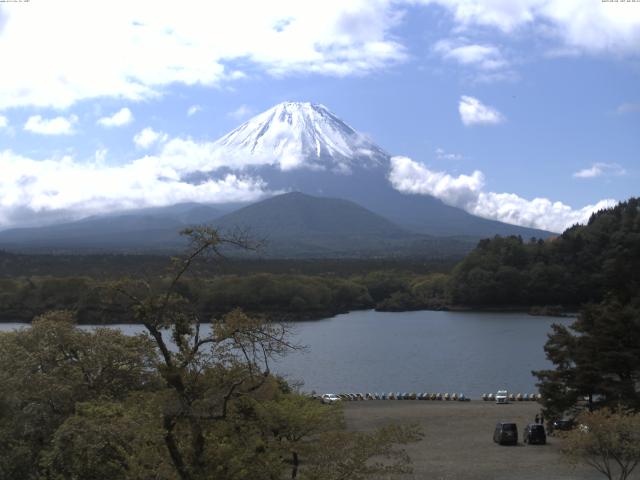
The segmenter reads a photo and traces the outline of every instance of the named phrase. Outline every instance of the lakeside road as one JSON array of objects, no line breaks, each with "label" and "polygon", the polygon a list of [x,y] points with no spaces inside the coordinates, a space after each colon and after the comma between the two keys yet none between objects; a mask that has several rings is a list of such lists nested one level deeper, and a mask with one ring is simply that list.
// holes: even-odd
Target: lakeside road
[{"label": "lakeside road", "polygon": [[[488,480],[518,479],[523,480],[567,480],[571,479],[598,480],[605,477],[586,466],[573,467],[564,460],[560,451],[562,440],[557,437],[548,437],[548,445],[527,445],[522,443],[522,434],[527,423],[532,423],[541,406],[534,402],[519,402],[503,405],[478,400],[467,402],[403,400],[395,401],[373,401],[345,402],[345,415],[348,428],[355,430],[368,430],[392,423],[415,423],[421,426],[425,437],[419,442],[405,447],[412,460],[414,473],[396,478],[451,480],[465,479]],[[492,437],[495,425],[499,420],[518,423],[519,446],[501,446],[493,442]]]}]

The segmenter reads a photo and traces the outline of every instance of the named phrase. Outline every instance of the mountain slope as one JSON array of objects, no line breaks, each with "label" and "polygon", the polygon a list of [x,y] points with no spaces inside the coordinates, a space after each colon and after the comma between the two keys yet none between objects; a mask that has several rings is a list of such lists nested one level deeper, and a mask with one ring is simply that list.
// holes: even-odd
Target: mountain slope
[{"label": "mountain slope", "polygon": [[[447,238],[430,237],[409,232],[390,221],[352,202],[340,199],[315,197],[295,192],[272,197],[232,212],[209,222],[225,233],[231,234],[239,230],[248,233],[251,239],[264,242],[258,256],[285,258],[320,258],[405,257],[412,255],[431,258],[463,255],[473,248],[474,243]],[[105,251],[132,252],[173,252],[185,248],[185,242],[178,233],[186,224],[177,218],[167,219],[165,209],[159,210],[166,215],[158,216],[156,209],[146,209],[137,214],[91,218],[66,224],[35,228],[8,230],[0,233],[0,248],[23,251],[70,252]],[[243,256],[246,252],[228,250],[226,254]],[[185,215],[184,208],[175,207],[173,214]]]},{"label": "mountain slope", "polygon": [[389,183],[390,156],[380,147],[345,123],[323,106],[304,102],[284,102],[254,117],[220,139],[215,143],[224,154],[238,159],[246,172],[265,180],[271,190],[299,191],[311,195],[348,199],[413,231],[431,235],[449,236],[454,235],[476,238],[491,237],[495,235],[520,235],[526,238],[532,237],[547,238],[550,232],[507,224],[474,216],[461,209],[446,205],[434,197],[404,194],[394,189]]},{"label": "mountain slope", "polygon": [[299,168],[315,171],[349,172],[354,167],[365,167],[384,166],[388,161],[388,154],[364,136],[357,132],[322,105],[303,102],[284,102],[254,117],[215,142],[215,146],[220,150],[239,159],[251,159],[252,164],[277,165],[282,171],[289,171]]},{"label": "mountain slope", "polygon": [[215,226],[227,232],[246,231],[254,238],[266,240],[262,254],[269,256],[304,257],[380,256],[389,257],[402,257],[410,255],[433,256],[462,255],[471,249],[472,243],[450,239],[445,240],[417,234],[406,230],[384,218],[350,201],[340,199],[315,197],[296,192],[270,198],[223,216],[214,222]]},{"label": "mountain slope", "polygon": [[265,233],[279,237],[296,236],[327,236],[347,238],[375,237],[388,238],[396,238],[411,235],[411,234],[384,218],[350,201],[339,199],[314,197],[298,192],[293,192],[276,196],[251,205],[226,215],[218,219],[215,224],[223,228],[248,226],[260,233]]},{"label": "mountain slope", "polygon": [[11,229],[0,232],[0,248],[24,250],[60,251],[75,250],[134,250],[157,249],[173,249],[182,247],[184,243],[176,233],[191,224],[210,223],[222,213],[208,205],[191,204],[179,204],[171,207],[142,209],[125,214],[119,214],[89,217],[79,221],[41,227]]}]

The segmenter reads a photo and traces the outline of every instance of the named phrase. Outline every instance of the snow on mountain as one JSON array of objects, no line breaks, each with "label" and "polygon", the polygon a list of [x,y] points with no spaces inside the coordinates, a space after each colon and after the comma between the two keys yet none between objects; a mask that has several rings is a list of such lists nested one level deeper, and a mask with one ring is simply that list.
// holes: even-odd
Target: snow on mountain
[{"label": "snow on mountain", "polygon": [[256,165],[263,164],[277,165],[283,171],[304,168],[329,171],[336,173],[350,173],[354,167],[371,168],[388,164],[389,155],[363,135],[345,123],[323,105],[306,102],[284,102],[252,118],[214,143],[215,149],[243,159],[243,163]]}]

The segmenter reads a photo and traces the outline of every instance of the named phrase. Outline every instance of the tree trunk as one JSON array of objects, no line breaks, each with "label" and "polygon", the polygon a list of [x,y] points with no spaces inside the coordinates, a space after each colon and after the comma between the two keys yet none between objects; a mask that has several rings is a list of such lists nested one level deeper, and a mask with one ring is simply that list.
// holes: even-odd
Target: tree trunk
[{"label": "tree trunk", "polygon": [[297,452],[293,451],[295,452],[292,452],[292,462],[293,464],[291,478],[293,479],[297,478],[298,468],[299,464],[299,460]]},{"label": "tree trunk", "polygon": [[191,477],[186,466],[179,450],[173,433],[173,429],[175,425],[174,420],[171,416],[165,415],[163,424],[165,431],[165,435],[164,439],[171,458],[178,474],[182,480],[191,480]]}]

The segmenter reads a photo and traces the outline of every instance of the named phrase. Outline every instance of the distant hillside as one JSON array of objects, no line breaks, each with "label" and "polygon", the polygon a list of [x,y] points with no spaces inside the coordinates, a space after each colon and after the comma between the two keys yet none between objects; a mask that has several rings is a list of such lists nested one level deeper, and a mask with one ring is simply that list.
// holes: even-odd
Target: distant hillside
[{"label": "distant hillside", "polygon": [[317,197],[295,192],[273,197],[238,210],[222,217],[213,223],[225,231],[247,230],[256,238],[265,240],[264,254],[268,256],[316,257],[369,256],[400,257],[409,255],[434,256],[460,255],[470,250],[472,243],[468,241],[439,238],[416,234],[400,227],[387,219],[347,200]]},{"label": "distant hillside", "polygon": [[238,230],[246,231],[253,239],[264,242],[259,252],[224,251],[231,256],[262,256],[268,258],[404,258],[414,256],[422,258],[440,258],[461,257],[473,248],[478,238],[435,237],[412,232],[375,213],[350,201],[332,198],[315,197],[300,193],[288,193],[264,200],[221,216],[219,211],[208,206],[193,204],[157,209],[144,209],[130,214],[93,217],[74,222],[44,227],[15,229],[0,232],[0,248],[11,251],[47,253],[94,253],[113,252],[136,253],[170,253],[185,249],[186,241],[177,234],[188,225],[208,223],[228,233]]},{"label": "distant hillside", "polygon": [[184,242],[176,233],[190,224],[210,223],[222,213],[218,210],[207,205],[191,204],[181,204],[169,207],[144,209],[125,214],[90,217],[79,221],[41,227],[23,228],[0,231],[0,248],[24,251],[120,251],[173,250],[184,247]]},{"label": "distant hillside", "polygon": [[237,210],[216,220],[215,224],[224,228],[235,226],[247,226],[260,235],[266,234],[277,238],[326,236],[344,239],[360,239],[369,237],[384,238],[396,238],[412,236],[412,234],[383,217],[372,212],[350,201],[340,199],[316,197],[296,192],[276,196]]}]

